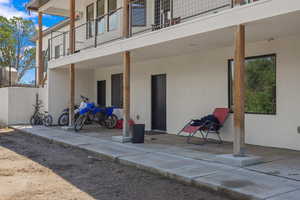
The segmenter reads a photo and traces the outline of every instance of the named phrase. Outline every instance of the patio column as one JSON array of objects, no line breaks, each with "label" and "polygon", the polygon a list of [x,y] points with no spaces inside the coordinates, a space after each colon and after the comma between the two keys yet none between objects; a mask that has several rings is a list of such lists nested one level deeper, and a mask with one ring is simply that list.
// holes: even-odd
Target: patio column
[{"label": "patio column", "polygon": [[235,38],[235,48],[234,65],[235,63],[234,70],[234,156],[241,156],[245,154],[245,25],[237,25],[236,29]]},{"label": "patio column", "polygon": [[[74,124],[74,118],[75,92],[75,64],[70,64],[69,69],[69,85],[70,89],[69,90],[69,126],[73,126]],[[71,0],[69,1],[70,5],[70,25],[69,42],[69,46],[70,54],[73,54],[75,51],[75,0]]]},{"label": "patio column", "polygon": [[[123,137],[125,138],[130,136],[129,130],[130,110],[130,63],[131,65],[130,56],[130,52],[128,51],[124,51],[122,57],[123,55],[123,74],[124,72],[123,79],[123,121],[124,119],[123,128]],[[128,39],[129,35],[129,0],[123,0],[123,37]]]},{"label": "patio column", "polygon": [[234,5],[241,5],[241,4],[243,0],[234,0]]},{"label": "patio column", "polygon": [[38,86],[41,86],[43,81],[44,66],[43,57],[43,24],[42,17],[43,19],[43,14],[42,12],[38,12],[38,70],[38,76],[37,74],[38,82]]}]

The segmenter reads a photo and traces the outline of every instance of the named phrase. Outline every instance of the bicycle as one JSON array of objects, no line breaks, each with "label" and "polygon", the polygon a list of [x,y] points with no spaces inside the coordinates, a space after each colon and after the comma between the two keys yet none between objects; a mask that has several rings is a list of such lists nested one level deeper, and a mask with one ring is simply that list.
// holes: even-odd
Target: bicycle
[{"label": "bicycle", "polygon": [[42,106],[42,104],[41,100],[38,99],[38,93],[36,96],[36,103],[34,106],[34,113],[30,119],[30,123],[32,126],[36,125],[40,125],[51,126],[53,122],[53,118],[47,111],[41,112],[40,110]]}]

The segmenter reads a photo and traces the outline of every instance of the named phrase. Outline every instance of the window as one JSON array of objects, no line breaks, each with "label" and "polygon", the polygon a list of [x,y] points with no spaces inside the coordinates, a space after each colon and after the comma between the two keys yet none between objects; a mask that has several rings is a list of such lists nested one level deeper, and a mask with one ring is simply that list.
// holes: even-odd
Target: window
[{"label": "window", "polygon": [[86,15],[87,27],[86,25],[87,30],[87,34],[86,36],[88,40],[90,38],[93,37],[94,22],[93,24],[94,17],[94,4],[89,4],[91,5],[87,6],[86,11]]},{"label": "window", "polygon": [[111,90],[112,88],[111,95],[112,93],[111,102],[112,106],[119,108],[122,108],[123,106],[123,74],[113,74],[111,77]]},{"label": "window", "polygon": [[55,59],[58,59],[60,56],[60,45],[56,45],[58,46],[55,46],[55,55],[54,53]]},{"label": "window", "polygon": [[108,0],[108,11],[109,13],[108,18],[109,16],[108,25],[109,23],[108,30],[111,31],[117,29],[118,23],[118,12],[116,11],[117,7],[117,0]]},{"label": "window", "polygon": [[132,25],[135,26],[146,26],[146,0],[139,0],[132,3]]},{"label": "window", "polygon": [[154,21],[156,25],[159,25],[166,24],[170,18],[171,12],[171,7],[170,0],[155,0],[155,12]]},{"label": "window", "polygon": [[105,15],[104,17],[105,13],[105,0],[98,0],[97,3],[97,19],[98,33],[103,33],[105,30]]},{"label": "window", "polygon": [[[246,58],[245,65],[245,82],[246,86],[245,97],[245,112],[255,114],[276,114],[276,55],[266,55],[262,56]],[[229,76],[229,105],[231,110],[233,110],[234,101],[233,97],[234,89],[234,61],[229,59]]]}]

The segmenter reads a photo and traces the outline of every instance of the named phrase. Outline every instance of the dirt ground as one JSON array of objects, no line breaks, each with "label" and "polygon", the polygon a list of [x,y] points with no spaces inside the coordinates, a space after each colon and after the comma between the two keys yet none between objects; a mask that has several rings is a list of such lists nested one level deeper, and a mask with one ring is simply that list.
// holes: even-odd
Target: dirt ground
[{"label": "dirt ground", "polygon": [[195,187],[187,186],[172,180],[167,179],[141,170],[119,164],[85,151],[52,143],[43,139],[26,135],[22,133],[7,129],[0,129],[0,200],[86,200],[90,199],[109,200],[202,200],[223,200],[228,199]]}]

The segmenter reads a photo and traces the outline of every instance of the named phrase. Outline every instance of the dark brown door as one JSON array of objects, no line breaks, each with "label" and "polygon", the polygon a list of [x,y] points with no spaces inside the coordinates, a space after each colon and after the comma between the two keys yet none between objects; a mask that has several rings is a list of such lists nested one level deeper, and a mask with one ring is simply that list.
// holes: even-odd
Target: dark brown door
[{"label": "dark brown door", "polygon": [[152,76],[152,130],[155,130],[166,131],[166,75],[164,74],[162,75],[156,75]]},{"label": "dark brown door", "polygon": [[122,108],[123,106],[123,74],[113,74],[111,77],[111,92],[112,96],[111,101],[112,106],[119,108]]},{"label": "dark brown door", "polygon": [[104,80],[102,81],[97,81],[97,102],[100,107],[105,107],[106,105],[106,81]]}]

